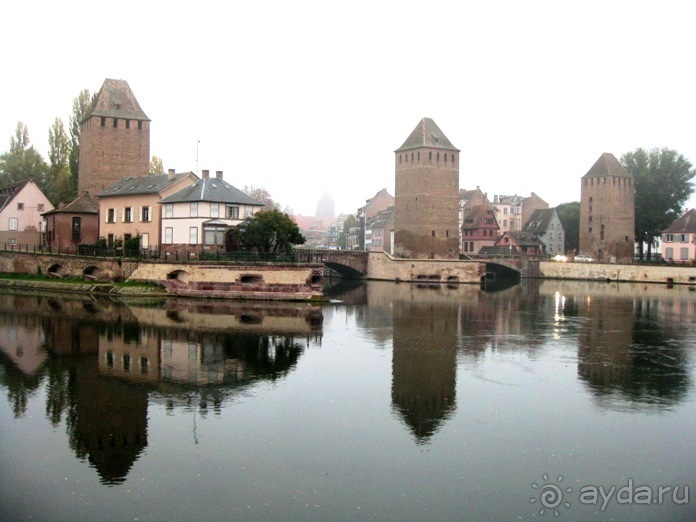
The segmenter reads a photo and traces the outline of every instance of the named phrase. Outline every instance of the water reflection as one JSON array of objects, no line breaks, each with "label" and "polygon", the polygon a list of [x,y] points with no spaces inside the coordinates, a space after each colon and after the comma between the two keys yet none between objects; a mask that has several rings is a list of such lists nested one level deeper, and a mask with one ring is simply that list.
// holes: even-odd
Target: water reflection
[{"label": "water reflection", "polygon": [[46,381],[46,415],[55,428],[65,419],[70,447],[78,458],[89,460],[105,484],[122,484],[133,464],[148,445],[147,414],[149,398],[165,397],[168,409],[178,406],[193,407],[204,416],[210,406],[219,413],[225,400],[245,387],[261,381],[281,379],[294,369],[308,342],[320,343],[323,317],[321,309],[304,304],[266,303],[201,302],[193,300],[135,301],[127,304],[106,300],[66,298],[5,294],[0,297],[0,382],[6,389],[16,417],[24,416],[30,396]]}]

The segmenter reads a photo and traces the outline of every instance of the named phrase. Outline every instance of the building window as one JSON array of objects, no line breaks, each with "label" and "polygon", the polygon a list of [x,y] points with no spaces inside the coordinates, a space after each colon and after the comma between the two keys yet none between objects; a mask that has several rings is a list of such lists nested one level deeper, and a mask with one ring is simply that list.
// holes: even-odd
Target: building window
[{"label": "building window", "polygon": [[219,216],[219,204],[217,203],[211,203],[210,206],[210,214],[211,218],[218,218]]},{"label": "building window", "polygon": [[169,203],[167,204],[165,204],[165,218],[172,218],[173,216],[173,204]]},{"label": "building window", "polygon": [[113,128],[117,128],[118,126],[118,118],[114,118],[113,121]]},{"label": "building window", "polygon": [[138,130],[142,130],[142,121],[139,120],[138,123]]},{"label": "building window", "polygon": [[43,203],[39,203],[37,206],[37,210],[41,212],[42,211],[44,211],[44,205]]},{"label": "building window", "polygon": [[110,233],[112,234],[108,234],[107,239],[107,244],[108,248],[113,248],[114,246],[114,234]]},{"label": "building window", "polygon": [[126,119],[126,129],[130,129],[130,120],[128,119]]},{"label": "building window", "polygon": [[73,217],[72,220],[72,241],[77,242],[81,240],[81,218],[79,217]]},{"label": "building window", "polygon": [[107,210],[106,219],[106,223],[115,223],[115,210],[114,208],[110,208],[108,209]]},{"label": "building window", "polygon": [[672,247],[668,247],[665,251],[665,258],[669,260],[673,259],[673,249]]},{"label": "building window", "polygon": [[143,233],[141,237],[141,247],[145,249],[149,248],[149,233]]},{"label": "building window", "polygon": [[239,218],[239,207],[237,206],[228,206],[227,209],[227,218],[230,219],[238,220]]},{"label": "building window", "polygon": [[220,245],[224,244],[225,227],[206,227],[204,230],[204,240],[205,244],[210,245]]},{"label": "building window", "polygon": [[9,240],[9,244],[13,246],[16,246],[17,244],[17,239],[15,238],[10,238]]},{"label": "building window", "polygon": [[24,203],[17,203],[17,210],[21,211],[24,210]]},{"label": "building window", "polygon": [[165,235],[164,240],[165,244],[172,244],[173,242],[173,228],[169,227],[168,227],[166,228],[165,229]]},{"label": "building window", "polygon": [[101,117],[101,127],[105,127],[106,122],[106,118],[105,117]]},{"label": "building window", "polygon": [[17,231],[18,229],[18,218],[9,218],[8,229],[8,230],[13,231]]},{"label": "building window", "polygon": [[198,228],[196,227],[190,227],[189,238],[189,244],[193,245],[198,244]]},{"label": "building window", "polygon": [[198,203],[196,202],[191,202],[190,205],[190,217],[198,217]]},{"label": "building window", "polygon": [[600,230],[600,240],[603,241],[604,241],[604,233],[605,225],[602,224]]},{"label": "building window", "polygon": [[689,252],[688,248],[684,247],[680,249],[681,256],[681,260],[688,260],[689,258]]},{"label": "building window", "polygon": [[132,207],[126,207],[124,208],[123,221],[124,223],[128,223],[132,222]]},{"label": "building window", "polygon": [[688,242],[688,234],[681,234],[680,237],[680,241],[683,242]]},{"label": "building window", "polygon": [[145,207],[142,207],[142,216],[141,221],[144,222],[151,222],[150,207],[148,206]]}]

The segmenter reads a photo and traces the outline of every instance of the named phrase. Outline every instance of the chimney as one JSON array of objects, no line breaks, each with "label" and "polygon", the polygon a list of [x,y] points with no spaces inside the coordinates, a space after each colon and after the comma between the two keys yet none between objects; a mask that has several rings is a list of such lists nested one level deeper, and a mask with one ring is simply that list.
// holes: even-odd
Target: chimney
[{"label": "chimney", "polygon": [[208,179],[209,177],[209,170],[202,170],[202,178],[204,179]]},{"label": "chimney", "polygon": [[168,180],[173,180],[175,176],[175,169],[168,169]]},{"label": "chimney", "polygon": [[223,179],[223,171],[216,171],[216,179],[221,180]]}]

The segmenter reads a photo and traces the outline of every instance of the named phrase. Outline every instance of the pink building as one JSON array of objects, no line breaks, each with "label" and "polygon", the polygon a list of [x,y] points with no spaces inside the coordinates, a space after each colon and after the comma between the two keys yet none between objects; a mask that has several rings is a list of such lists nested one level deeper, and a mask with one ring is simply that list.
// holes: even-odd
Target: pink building
[{"label": "pink building", "polygon": [[662,232],[662,241],[663,259],[678,262],[693,262],[696,258],[696,209],[690,209],[668,228]]},{"label": "pink building", "polygon": [[9,248],[17,246],[28,247],[39,246],[43,244],[43,234],[45,230],[45,223],[42,214],[55,208],[31,178],[5,186],[0,189],[0,246],[5,245]]}]

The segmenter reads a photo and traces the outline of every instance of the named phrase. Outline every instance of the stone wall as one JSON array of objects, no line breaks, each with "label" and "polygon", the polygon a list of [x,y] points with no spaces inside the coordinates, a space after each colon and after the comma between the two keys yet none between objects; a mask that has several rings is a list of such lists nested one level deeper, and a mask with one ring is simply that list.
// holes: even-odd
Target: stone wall
[{"label": "stone wall", "polygon": [[682,284],[696,284],[696,267],[674,266],[650,266],[638,264],[583,263],[540,262],[540,277],[544,278],[607,281],[621,281]]},{"label": "stone wall", "polygon": [[480,283],[485,274],[485,263],[476,261],[442,260],[428,260],[400,259],[394,258],[383,252],[369,252],[367,279],[399,281],[411,281],[419,283]]}]

